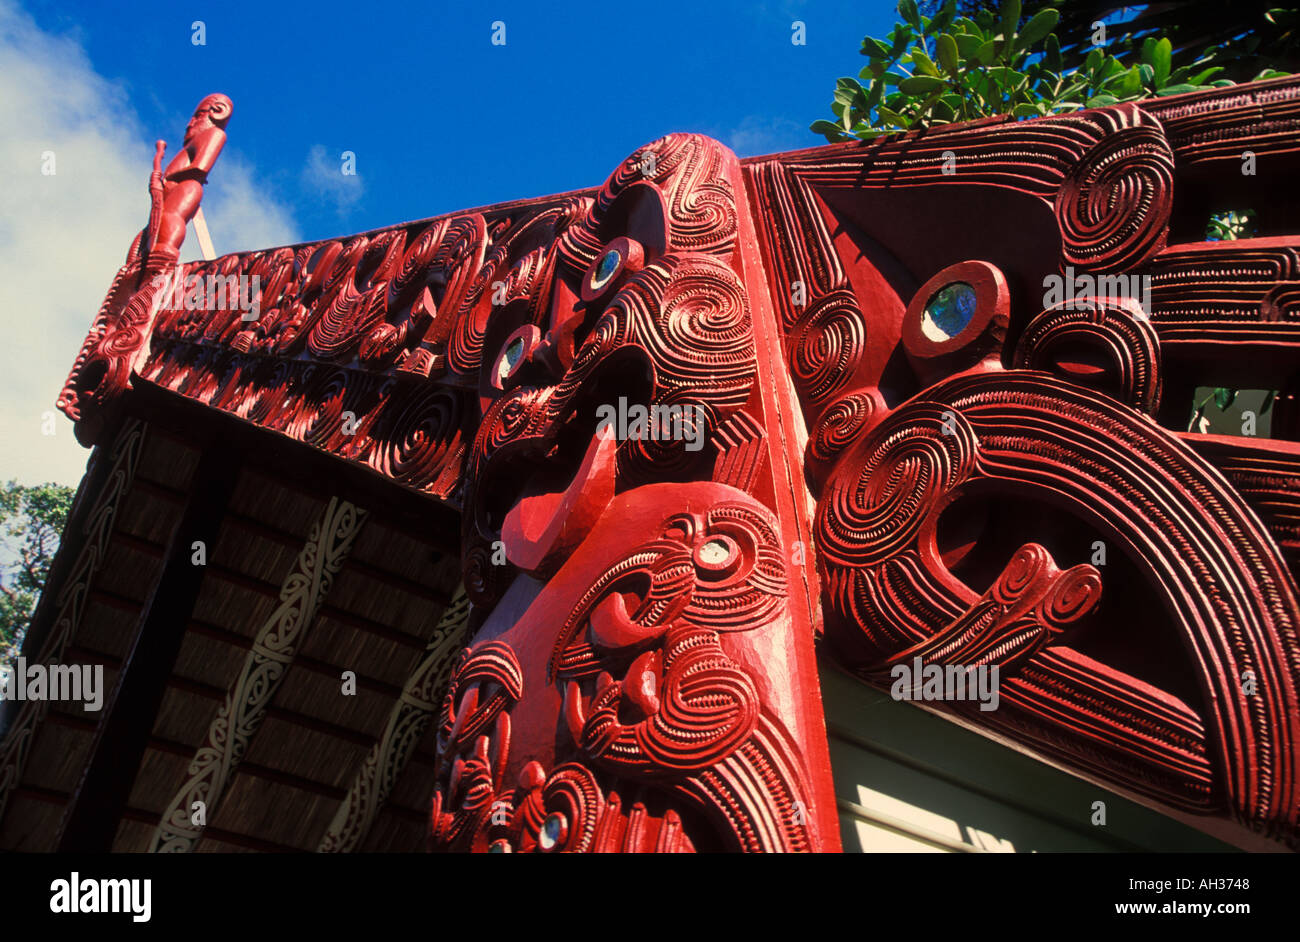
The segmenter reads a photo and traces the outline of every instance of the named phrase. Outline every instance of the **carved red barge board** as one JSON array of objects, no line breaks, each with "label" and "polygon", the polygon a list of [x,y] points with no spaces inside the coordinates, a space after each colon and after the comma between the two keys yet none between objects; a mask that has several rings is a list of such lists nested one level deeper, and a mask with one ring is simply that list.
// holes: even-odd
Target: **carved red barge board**
[{"label": "carved red barge board", "polygon": [[[442,705],[430,840],[436,850],[833,850],[839,848],[813,642],[845,669],[887,689],[898,664],[999,668],[1000,708],[948,701],[935,706],[1050,761],[1178,814],[1228,822],[1294,848],[1300,835],[1300,640],[1297,636],[1297,273],[1300,220],[1288,188],[1300,162],[1300,81],[1282,79],[1044,119],[987,121],[743,161],[700,135],[668,135],[627,157],[599,190],[491,207],[320,243],[250,252],[181,266],[181,276],[257,276],[256,320],[238,310],[174,308],[167,239],[144,232],[112,286],[59,401],[89,443],[131,409],[131,387],[159,387],[307,444],[461,513],[463,585],[473,602],[472,642],[457,661]],[[1185,433],[1192,389],[1210,384],[1281,390],[1271,440]],[[1198,241],[1224,194],[1259,212],[1261,237],[1227,244]],[[1054,276],[1069,279],[1059,304],[1044,291]],[[1241,176],[1242,151],[1254,152],[1258,175]]]}]

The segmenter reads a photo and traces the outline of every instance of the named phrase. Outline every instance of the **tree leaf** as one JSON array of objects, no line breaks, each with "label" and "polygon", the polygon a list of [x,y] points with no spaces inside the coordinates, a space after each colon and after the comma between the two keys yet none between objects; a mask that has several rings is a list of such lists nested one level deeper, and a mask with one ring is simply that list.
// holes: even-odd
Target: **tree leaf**
[{"label": "tree leaf", "polygon": [[1043,62],[1045,66],[1053,72],[1058,73],[1062,72],[1062,60],[1059,40],[1054,33],[1050,33],[1047,37],[1044,46],[1044,57]]},{"label": "tree leaf", "polygon": [[1040,113],[1038,107],[1032,104],[1026,103],[1022,103],[1016,105],[1012,112],[1013,116],[1018,117],[1037,117]]},{"label": "tree leaf", "polygon": [[877,40],[867,36],[863,41],[863,45],[862,52],[874,59],[883,59],[887,60],[892,58],[891,52],[888,46]]},{"label": "tree leaf", "polygon": [[906,128],[910,127],[910,121],[906,118],[889,108],[882,105],[877,108],[877,114],[884,120],[889,123],[901,128]]},{"label": "tree leaf", "polygon": [[996,66],[988,69],[988,74],[1005,89],[1013,88],[1024,78],[1023,74],[1011,68],[1004,66]]},{"label": "tree leaf", "polygon": [[958,46],[952,35],[945,33],[939,35],[936,39],[936,54],[942,67],[951,75],[955,76],[959,70],[958,53]]},{"label": "tree leaf", "polygon": [[921,29],[921,23],[918,9],[915,0],[900,0],[897,8],[900,15],[911,25],[917,29]]},{"label": "tree leaf", "polygon": [[814,133],[823,135],[829,143],[835,143],[843,140],[843,132],[840,126],[824,119],[820,119],[810,124],[810,130]]},{"label": "tree leaf", "polygon": [[982,43],[974,55],[974,59],[982,65],[986,66],[994,61],[999,43],[997,40],[991,40]]},{"label": "tree leaf", "polygon": [[899,90],[908,95],[925,95],[937,89],[942,89],[945,84],[942,79],[931,76],[921,75],[904,79],[899,82]]},{"label": "tree leaf", "polygon": [[916,71],[921,74],[934,77],[938,77],[940,74],[934,63],[924,51],[917,49],[912,52],[911,59]]},{"label": "tree leaf", "polygon": [[1049,8],[1039,12],[1029,21],[1021,32],[1015,43],[1016,50],[1020,51],[1028,48],[1052,32],[1059,20],[1059,11]]},{"label": "tree leaf", "polygon": [[867,97],[866,105],[864,110],[870,111],[878,106],[881,101],[885,87],[885,83],[881,81],[877,81],[872,83],[871,89]]},{"label": "tree leaf", "polygon": [[954,38],[961,56],[967,59],[974,58],[984,42],[980,35],[962,33],[955,36]]},{"label": "tree leaf", "polygon": [[1236,390],[1220,387],[1215,389],[1214,394],[1214,400],[1216,405],[1221,411],[1227,409],[1236,398]]},{"label": "tree leaf", "polygon": [[942,5],[942,6],[933,16],[928,26],[927,31],[932,34],[941,32],[947,29],[949,23],[955,12],[955,3],[950,0]]},{"label": "tree leaf", "polygon": [[1009,44],[1014,39],[1020,18],[1021,10],[1021,0],[1003,0],[1000,11],[999,22],[999,27]]},{"label": "tree leaf", "polygon": [[1154,60],[1151,64],[1155,75],[1154,83],[1156,88],[1164,87],[1169,78],[1171,67],[1172,44],[1168,38],[1162,38],[1155,44]]},{"label": "tree leaf", "polygon": [[[1224,67],[1218,66],[1213,66],[1202,71],[1187,79],[1187,84],[1191,84],[1197,86],[1205,84],[1216,75],[1224,70]],[[1261,75],[1256,78],[1265,77]]]}]

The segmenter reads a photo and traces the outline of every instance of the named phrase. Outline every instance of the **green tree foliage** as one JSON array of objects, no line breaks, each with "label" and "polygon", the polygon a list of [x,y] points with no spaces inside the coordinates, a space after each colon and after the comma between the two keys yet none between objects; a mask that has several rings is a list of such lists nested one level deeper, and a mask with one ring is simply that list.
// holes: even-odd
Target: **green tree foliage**
[{"label": "green tree foliage", "polygon": [[51,483],[27,486],[11,481],[0,489],[0,663],[6,662],[17,653],[42,590],[68,516],[74,494],[73,488]]},{"label": "green tree foliage", "polygon": [[[1019,0],[1003,0],[995,11],[990,4],[963,4],[970,15],[959,15],[957,0],[928,5],[934,15],[924,15],[914,0],[901,0],[897,6],[901,19],[885,38],[864,37],[860,52],[870,60],[857,76],[838,79],[831,108],[836,120],[817,120],[810,128],[832,142],[872,138],[883,133],[1006,114],[1028,118],[1235,83],[1224,73],[1240,74],[1242,60],[1265,63],[1254,79],[1286,74],[1265,62],[1290,62],[1296,45],[1296,8],[1262,10],[1258,24],[1242,23],[1233,8],[1217,3],[1218,19],[1188,18],[1193,27],[1177,29],[1177,16],[1164,9],[1169,4],[1148,4],[1136,18],[1104,25],[1104,17],[1123,8],[1114,3],[1024,3]],[[1204,38],[1222,38],[1222,43],[1191,53],[1189,48]],[[1266,27],[1271,38],[1264,57],[1260,55],[1260,34]],[[1178,42],[1157,32],[1162,27],[1178,32]],[[1061,28],[1063,12],[1070,17],[1069,32]]]}]

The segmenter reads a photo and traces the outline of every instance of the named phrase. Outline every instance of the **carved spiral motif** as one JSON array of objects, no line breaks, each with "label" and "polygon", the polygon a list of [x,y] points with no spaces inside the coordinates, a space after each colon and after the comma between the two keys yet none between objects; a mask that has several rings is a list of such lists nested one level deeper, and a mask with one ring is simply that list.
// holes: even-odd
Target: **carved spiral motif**
[{"label": "carved spiral motif", "polygon": [[465,374],[474,374],[481,364],[488,320],[492,312],[492,283],[499,279],[508,259],[508,245],[497,245],[488,255],[482,267],[467,288],[448,341],[448,357],[450,365],[458,372]]},{"label": "carved spiral motif", "polygon": [[726,163],[735,159],[718,143],[700,135],[674,134],[658,139],[628,156],[603,185],[587,218],[563,234],[560,249],[576,271],[583,271],[595,259],[603,243],[602,226],[617,198],[633,184],[647,182],[657,186],[663,194],[668,214],[669,237],[668,250],[699,252],[726,258],[733,249],[738,225],[734,192],[727,176]]},{"label": "carved spiral motif", "polygon": [[1015,367],[1056,373],[1071,381],[1085,385],[1096,385],[1086,378],[1067,372],[1056,359],[1059,352],[1078,346],[1100,351],[1113,366],[1114,387],[1100,390],[1151,415],[1157,410],[1161,394],[1160,353],[1159,338],[1153,325],[1136,302],[1089,298],[1065,303],[1041,313],[1028,324],[1016,346]]},{"label": "carved spiral motif", "polygon": [[871,567],[903,552],[914,540],[924,517],[916,508],[931,505],[967,478],[973,472],[979,445],[972,427],[960,412],[935,403],[918,402],[886,419],[864,441],[857,452],[829,482],[817,513],[818,540],[830,565],[845,567]]},{"label": "carved spiral motif", "polygon": [[467,594],[475,604],[493,604],[505,590],[517,570],[511,565],[498,565],[493,562],[493,551],[489,545],[471,537],[463,541],[462,582]]},{"label": "carved spiral motif", "polygon": [[338,369],[330,370],[320,370],[309,382],[309,390],[303,400],[304,408],[295,415],[286,430],[291,437],[322,448],[339,433],[342,423],[343,403],[349,391],[350,377],[346,371]]},{"label": "carved spiral motif", "polygon": [[662,259],[663,274],[670,274],[658,303],[641,292],[616,295],[611,308],[624,308],[634,324],[635,337],[647,350],[655,367],[657,383],[665,389],[707,394],[707,403],[717,409],[743,406],[753,381],[754,353],[750,316],[745,289],[729,267],[707,256],[668,256]]},{"label": "carved spiral motif", "polygon": [[539,845],[553,852],[586,853],[593,848],[596,831],[601,819],[604,805],[603,794],[591,772],[578,763],[567,763],[556,768],[548,778],[542,792],[543,818],[540,836],[543,841],[550,839],[545,830],[550,820],[559,832],[559,839],[553,846]]},{"label": "carved spiral motif", "polygon": [[994,598],[1000,605],[1011,605],[1031,586],[1037,583],[1042,576],[1049,572],[1052,561],[1046,549],[1038,544],[1028,543],[1021,546],[1011,557],[992,589]]},{"label": "carved spiral motif", "polygon": [[457,472],[462,450],[462,399],[455,391],[435,386],[421,395],[405,401],[392,399],[379,419],[374,436],[376,446],[369,457],[369,462],[374,469],[400,483],[425,490],[448,474]]},{"label": "carved spiral motif", "polygon": [[447,226],[446,221],[429,225],[408,246],[388,286],[387,304],[389,311],[394,311],[412,301],[423,286],[431,260],[439,247]]},{"label": "carved spiral motif", "polygon": [[1059,577],[1041,604],[1042,611],[1049,623],[1056,627],[1062,627],[1080,618],[1091,610],[1102,593],[1102,581],[1099,573],[1090,566],[1080,566],[1067,571]]},{"label": "carved spiral motif", "polygon": [[1062,253],[1065,264],[1096,272],[1125,270],[1137,266],[1163,246],[1172,203],[1173,155],[1162,132],[1157,126],[1141,125],[1119,128],[1107,134],[1089,150],[1062,183],[1054,203],[1062,237]]},{"label": "carved spiral motif", "polygon": [[866,341],[866,324],[853,294],[846,290],[835,290],[817,300],[800,318],[790,336],[790,360],[793,376],[800,392],[815,406],[825,403],[850,381],[864,352]]},{"label": "carved spiral motif", "polygon": [[624,699],[624,682],[606,686],[592,701],[592,714],[583,730],[581,748],[601,762],[625,773],[662,774],[668,770],[684,771],[707,767],[727,757],[751,734],[758,719],[759,697],[751,679],[724,654],[713,631],[686,626],[669,629],[664,649],[664,671],[659,710],[645,720],[627,725],[619,718]]},{"label": "carved spiral motif", "polygon": [[882,414],[882,407],[875,396],[865,390],[844,395],[831,404],[820,416],[809,440],[809,454],[814,461],[828,464],[834,461],[842,451],[859,438],[864,431]]}]

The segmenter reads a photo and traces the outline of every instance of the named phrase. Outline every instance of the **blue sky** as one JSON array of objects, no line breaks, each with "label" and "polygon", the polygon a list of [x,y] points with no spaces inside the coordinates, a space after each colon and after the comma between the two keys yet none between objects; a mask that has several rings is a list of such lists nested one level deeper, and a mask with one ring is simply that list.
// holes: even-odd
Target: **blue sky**
[{"label": "blue sky", "polygon": [[[25,5],[40,29],[77,38],[97,73],[121,87],[150,135],[166,137],[173,147],[193,106],[206,92],[225,91],[235,102],[228,147],[257,170],[257,181],[271,198],[289,207],[301,238],[316,239],[484,204],[599,184],[623,156],[666,132],[685,129],[714,135],[743,156],[822,143],[806,126],[826,115],[837,76],[856,73],[866,61],[856,53],[863,34],[885,32],[895,19],[893,2],[677,3],[270,3],[72,3],[38,0]],[[357,177],[344,180],[339,171],[343,150],[355,152]],[[807,45],[791,44],[793,20],[805,22]],[[205,23],[206,46],[192,45],[193,21]],[[505,23],[505,46],[491,44],[493,21]],[[214,230],[218,251],[254,246],[228,246]]]}]

